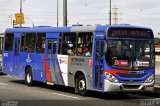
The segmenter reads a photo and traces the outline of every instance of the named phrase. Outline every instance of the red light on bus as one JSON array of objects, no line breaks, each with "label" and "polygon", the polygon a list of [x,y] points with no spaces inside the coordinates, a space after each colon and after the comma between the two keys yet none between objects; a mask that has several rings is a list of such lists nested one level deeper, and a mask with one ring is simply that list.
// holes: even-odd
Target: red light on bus
[{"label": "red light on bus", "polygon": [[128,66],[129,65],[128,60],[116,60],[115,63],[116,66],[123,66],[121,67],[125,66]]},{"label": "red light on bus", "polygon": [[92,59],[89,59],[88,62],[88,66],[91,67],[92,67]]}]

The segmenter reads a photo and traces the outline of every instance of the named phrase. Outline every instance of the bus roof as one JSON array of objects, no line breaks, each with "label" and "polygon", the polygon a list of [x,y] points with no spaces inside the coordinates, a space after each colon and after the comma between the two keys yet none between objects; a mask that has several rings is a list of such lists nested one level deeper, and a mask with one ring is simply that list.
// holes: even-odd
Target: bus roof
[{"label": "bus roof", "polygon": [[149,28],[136,26],[126,25],[107,25],[105,26],[80,26],[64,27],[40,27],[24,28],[10,28],[6,29],[6,31],[4,32],[9,33],[13,33],[13,32],[17,33],[21,32],[20,33],[26,32],[30,33],[28,32],[44,32],[48,33],[55,32],[90,32],[101,31],[105,31],[109,28],[134,28],[145,29],[152,30]]}]

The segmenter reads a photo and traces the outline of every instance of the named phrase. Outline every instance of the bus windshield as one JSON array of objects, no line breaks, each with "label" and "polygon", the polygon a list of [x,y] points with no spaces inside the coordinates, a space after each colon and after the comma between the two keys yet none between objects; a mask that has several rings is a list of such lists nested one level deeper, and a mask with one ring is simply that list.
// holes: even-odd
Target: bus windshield
[{"label": "bus windshield", "polygon": [[106,56],[107,64],[111,67],[120,69],[135,70],[140,70],[149,69],[154,67],[154,42],[149,40],[119,40],[111,39],[107,41],[107,49]]}]

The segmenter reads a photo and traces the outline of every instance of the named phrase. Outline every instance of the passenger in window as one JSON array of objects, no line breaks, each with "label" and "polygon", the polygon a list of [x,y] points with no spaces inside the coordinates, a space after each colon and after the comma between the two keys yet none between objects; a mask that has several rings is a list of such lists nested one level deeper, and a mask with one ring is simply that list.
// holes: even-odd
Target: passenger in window
[{"label": "passenger in window", "polygon": [[85,51],[85,55],[86,57],[90,57],[92,53],[92,47],[88,46],[87,46]]},{"label": "passenger in window", "polygon": [[71,43],[69,44],[68,45],[68,50],[67,51],[68,55],[74,56],[75,54],[75,48],[73,44]]},{"label": "passenger in window", "polygon": [[75,54],[75,50],[74,49],[70,49],[66,52],[68,52],[68,55],[74,56]]},{"label": "passenger in window", "polygon": [[77,51],[78,56],[84,56],[83,45],[84,44],[79,44]]},{"label": "passenger in window", "polygon": [[38,45],[36,50],[39,54],[41,51],[40,46],[39,48]]}]

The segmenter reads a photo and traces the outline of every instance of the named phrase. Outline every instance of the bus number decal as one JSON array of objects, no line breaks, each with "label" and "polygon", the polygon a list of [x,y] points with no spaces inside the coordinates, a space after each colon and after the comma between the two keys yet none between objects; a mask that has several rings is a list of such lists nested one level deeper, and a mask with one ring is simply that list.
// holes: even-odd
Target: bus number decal
[{"label": "bus number decal", "polygon": [[4,57],[8,57],[8,53],[4,53]]},{"label": "bus number decal", "polygon": [[30,55],[28,54],[26,61],[27,62],[31,62],[33,60],[30,59]]},{"label": "bus number decal", "polygon": [[81,67],[82,63],[83,65],[85,60],[82,58],[70,58],[69,61],[70,64],[73,65],[80,65]]}]

